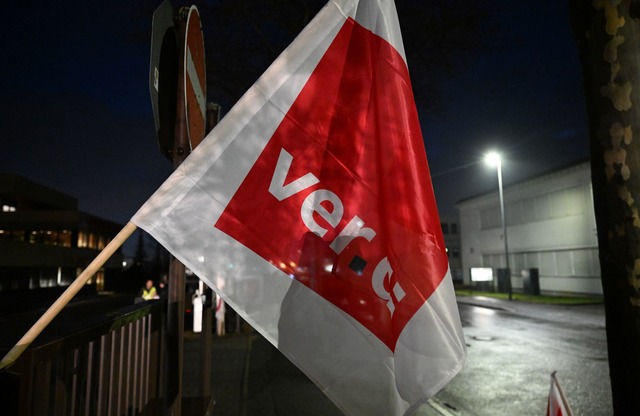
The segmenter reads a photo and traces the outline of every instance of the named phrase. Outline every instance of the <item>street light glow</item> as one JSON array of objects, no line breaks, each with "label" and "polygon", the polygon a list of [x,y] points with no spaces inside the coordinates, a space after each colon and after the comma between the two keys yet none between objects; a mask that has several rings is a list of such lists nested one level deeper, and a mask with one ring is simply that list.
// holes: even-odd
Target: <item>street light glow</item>
[{"label": "street light glow", "polygon": [[490,166],[499,166],[501,163],[501,155],[494,151],[490,151],[492,152],[487,153],[485,157],[485,162]]}]

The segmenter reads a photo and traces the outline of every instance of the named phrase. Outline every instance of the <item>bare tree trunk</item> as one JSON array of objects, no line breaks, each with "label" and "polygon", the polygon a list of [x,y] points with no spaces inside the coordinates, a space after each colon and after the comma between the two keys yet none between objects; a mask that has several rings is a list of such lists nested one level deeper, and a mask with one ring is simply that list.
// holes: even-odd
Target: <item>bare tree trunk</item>
[{"label": "bare tree trunk", "polygon": [[608,349],[614,413],[618,415],[640,414],[640,22],[637,11],[639,2],[630,0],[570,0],[572,19],[583,70],[590,136],[593,193],[598,235],[599,251],[605,306]]}]

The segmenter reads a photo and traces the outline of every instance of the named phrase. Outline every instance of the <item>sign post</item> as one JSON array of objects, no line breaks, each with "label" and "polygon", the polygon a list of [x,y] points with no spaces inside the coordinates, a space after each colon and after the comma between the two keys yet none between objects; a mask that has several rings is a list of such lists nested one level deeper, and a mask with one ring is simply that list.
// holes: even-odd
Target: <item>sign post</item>
[{"label": "sign post", "polygon": [[[195,6],[179,8],[177,15],[168,0],[164,0],[154,13],[153,20],[149,86],[160,152],[171,161],[175,170],[195,147],[203,140],[208,126],[206,98],[206,70],[203,35],[198,11]],[[169,273],[169,286],[167,316],[167,346],[166,397],[169,414],[180,416],[182,407],[182,378],[184,346],[185,272],[185,266],[175,258],[171,262]],[[203,396],[210,395],[211,337],[211,318],[203,321],[202,381],[201,392]]]}]

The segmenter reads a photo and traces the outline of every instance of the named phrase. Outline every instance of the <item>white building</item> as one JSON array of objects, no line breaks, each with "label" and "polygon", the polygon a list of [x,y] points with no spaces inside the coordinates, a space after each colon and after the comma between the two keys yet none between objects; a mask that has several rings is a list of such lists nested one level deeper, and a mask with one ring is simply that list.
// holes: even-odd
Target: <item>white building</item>
[{"label": "white building", "polygon": [[[540,291],[546,293],[602,294],[595,220],[592,194],[589,161],[504,188],[505,210],[507,225],[507,237],[512,286],[516,292],[522,289],[522,270],[538,268]],[[471,198],[458,203],[460,223],[463,278],[465,284],[471,284],[470,267],[492,267],[496,276],[496,268],[505,268],[505,249],[498,191]]]},{"label": "white building", "polygon": [[462,263],[460,249],[460,236],[457,216],[449,216],[445,215],[440,217],[442,231],[446,247],[449,264],[453,282],[460,285],[463,281]]}]

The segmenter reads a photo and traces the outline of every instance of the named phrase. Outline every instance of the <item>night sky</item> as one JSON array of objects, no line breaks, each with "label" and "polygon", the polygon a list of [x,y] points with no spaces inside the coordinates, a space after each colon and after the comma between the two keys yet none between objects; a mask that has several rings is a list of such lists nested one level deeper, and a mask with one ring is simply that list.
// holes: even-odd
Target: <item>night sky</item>
[{"label": "night sky", "polygon": [[[148,88],[151,14],[160,1],[150,6],[121,0],[87,2],[74,0],[65,2],[25,1],[11,11],[0,29],[3,63],[0,67],[0,136],[4,145],[0,154],[0,172],[19,174],[79,199],[80,210],[124,224],[172,171],[170,164],[158,150]],[[582,81],[565,1],[552,0],[529,2],[497,0],[498,9],[494,17],[498,33],[492,47],[452,76],[444,72],[436,77],[441,97],[437,111],[419,113],[438,203],[442,213],[454,212],[455,202],[473,195],[497,189],[496,171],[480,162],[484,153],[492,149],[504,152],[503,174],[506,185],[540,173],[588,158],[586,119],[582,91]],[[203,25],[207,26],[207,15],[202,15]]]}]

